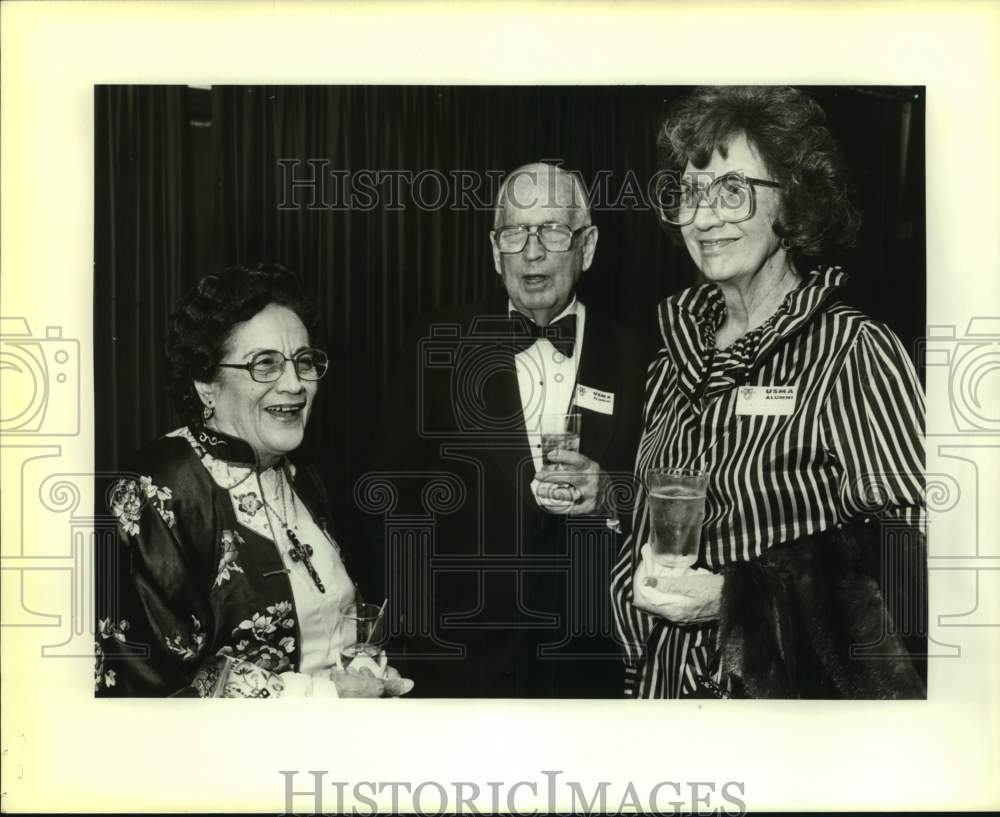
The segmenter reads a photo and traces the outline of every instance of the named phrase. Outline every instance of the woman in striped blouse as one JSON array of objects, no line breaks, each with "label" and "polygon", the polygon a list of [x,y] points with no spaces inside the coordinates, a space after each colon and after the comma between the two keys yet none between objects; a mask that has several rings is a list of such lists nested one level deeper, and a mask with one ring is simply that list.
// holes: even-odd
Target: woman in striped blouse
[{"label": "woman in striped blouse", "polygon": [[[658,307],[663,346],[649,369],[643,431],[636,464],[637,478],[656,467],[692,467],[710,472],[698,565],[677,578],[663,575],[649,555],[650,520],[645,501],[637,504],[632,529],[611,579],[617,627],[626,648],[626,694],[635,697],[681,697],[714,694],[754,697],[923,697],[925,688],[918,654],[921,610],[903,609],[916,631],[903,634],[887,607],[912,602],[878,565],[896,566],[899,576],[923,577],[923,399],[911,362],[894,332],[837,299],[847,275],[838,268],[815,264],[854,242],[860,217],[849,201],[846,169],[818,104],[792,88],[730,86],[699,89],[673,109],[657,142],[664,162],[658,185],[657,211],[667,230],[682,241],[707,282],[665,299]],[[774,401],[764,389],[787,386]]]}]

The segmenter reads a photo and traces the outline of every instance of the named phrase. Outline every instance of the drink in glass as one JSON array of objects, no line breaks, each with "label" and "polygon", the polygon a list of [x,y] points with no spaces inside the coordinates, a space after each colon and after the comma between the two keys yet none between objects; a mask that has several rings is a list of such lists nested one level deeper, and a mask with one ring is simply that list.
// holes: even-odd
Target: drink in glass
[{"label": "drink in glass", "polygon": [[543,462],[547,468],[554,470],[567,470],[568,466],[557,463],[549,463],[549,454],[555,449],[579,452],[581,416],[578,412],[564,414],[543,414],[540,423],[541,442]]},{"label": "drink in glass", "polygon": [[361,642],[353,642],[342,647],[340,655],[342,667],[346,669],[359,657],[366,657],[371,659],[376,665],[380,662],[383,650],[378,646]]},{"label": "drink in glass", "polygon": [[341,608],[340,637],[339,651],[342,669],[348,670],[353,664],[356,670],[366,666],[374,671],[379,666],[383,655],[385,636],[384,617],[382,608],[373,604],[351,603]]},{"label": "drink in glass", "polygon": [[694,469],[658,468],[647,471],[646,484],[651,536],[651,548],[654,559],[658,564],[681,571],[688,569],[697,561],[704,513],[708,473]]}]

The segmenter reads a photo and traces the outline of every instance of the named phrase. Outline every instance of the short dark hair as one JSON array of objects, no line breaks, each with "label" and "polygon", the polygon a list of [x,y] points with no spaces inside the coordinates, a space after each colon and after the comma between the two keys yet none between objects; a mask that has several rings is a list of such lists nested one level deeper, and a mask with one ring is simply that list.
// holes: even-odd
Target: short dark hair
[{"label": "short dark hair", "polygon": [[860,214],[854,203],[850,175],[833,136],[826,125],[826,115],[816,102],[796,88],[775,86],[701,86],[673,106],[660,129],[657,144],[661,167],[672,172],[682,172],[689,161],[696,169],[706,167],[716,149],[725,158],[730,141],[744,134],[764,163],[773,179],[782,185],[780,208],[774,226],[775,233],[790,244],[792,256],[816,257],[840,252],[854,245],[860,225]]},{"label": "short dark hair", "polygon": [[194,424],[202,423],[202,404],[193,385],[195,381],[209,382],[214,376],[232,329],[237,324],[249,320],[270,304],[278,304],[293,310],[303,322],[309,332],[311,343],[316,344],[317,320],[315,306],[302,290],[298,277],[286,268],[274,263],[260,263],[250,266],[237,265],[207,275],[182,297],[172,316],[166,347],[169,372],[171,397],[184,422]]}]

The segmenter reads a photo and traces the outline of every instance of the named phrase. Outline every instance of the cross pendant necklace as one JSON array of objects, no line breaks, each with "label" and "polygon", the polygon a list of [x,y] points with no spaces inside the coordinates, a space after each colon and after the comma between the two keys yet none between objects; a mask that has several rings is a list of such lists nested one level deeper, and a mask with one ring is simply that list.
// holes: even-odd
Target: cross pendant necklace
[{"label": "cross pendant necklace", "polygon": [[292,545],[289,550],[289,554],[291,559],[296,562],[301,561],[312,579],[321,593],[325,593],[325,587],[314,567],[310,559],[313,554],[313,548],[308,544],[301,543],[295,533],[286,525],[285,531],[288,538]]},{"label": "cross pendant necklace", "polygon": [[[276,474],[278,481],[278,490],[282,507],[284,514],[279,514],[276,508],[267,503],[284,527],[286,537],[291,544],[288,551],[290,559],[294,562],[301,562],[306,569],[319,591],[325,594],[325,587],[314,566],[311,561],[314,551],[311,545],[301,542],[288,521],[288,511],[285,499],[285,482],[286,478],[284,468],[280,468]],[[295,496],[289,485],[289,491],[292,495],[293,510],[297,520],[297,512],[295,508]]]}]

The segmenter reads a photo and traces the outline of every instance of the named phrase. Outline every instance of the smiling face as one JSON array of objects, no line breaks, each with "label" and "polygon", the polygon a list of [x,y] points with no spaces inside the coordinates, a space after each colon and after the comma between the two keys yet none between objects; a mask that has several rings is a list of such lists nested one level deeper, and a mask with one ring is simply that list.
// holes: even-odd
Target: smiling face
[{"label": "smiling face", "polygon": [[[214,406],[215,413],[209,424],[211,428],[246,441],[254,449],[261,464],[267,466],[297,448],[301,443],[318,382],[300,380],[293,365],[286,363],[279,380],[267,384],[254,381],[247,370],[219,368],[213,382],[195,384],[203,403]],[[276,350],[289,357],[309,346],[308,332],[300,318],[289,308],[271,303],[249,320],[235,325],[229,334],[221,363],[248,364],[253,357],[263,351]]]},{"label": "smiling face", "polygon": [[[546,325],[570,303],[581,273],[590,267],[597,241],[597,228],[592,226],[575,236],[569,250],[562,252],[547,251],[536,236],[529,236],[524,249],[519,253],[509,254],[501,253],[493,240],[493,254],[495,266],[516,309],[532,318],[540,325]],[[569,173],[550,166],[538,164],[526,166],[513,172],[507,181],[498,226],[540,225],[547,223],[563,223],[575,230],[588,222],[587,209]]]},{"label": "smiling face", "polygon": [[[756,209],[751,219],[736,223],[727,223],[705,202],[697,209],[694,221],[680,229],[690,256],[709,282],[737,285],[747,282],[763,271],[771,269],[780,270],[787,264],[787,258],[773,227],[780,205],[780,190],[755,185]],[[716,150],[706,168],[695,168],[689,161],[684,174],[701,185],[728,172],[738,171],[750,178],[773,180],[756,151],[743,135],[738,135],[729,144],[726,158]]]}]

